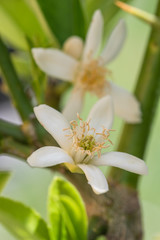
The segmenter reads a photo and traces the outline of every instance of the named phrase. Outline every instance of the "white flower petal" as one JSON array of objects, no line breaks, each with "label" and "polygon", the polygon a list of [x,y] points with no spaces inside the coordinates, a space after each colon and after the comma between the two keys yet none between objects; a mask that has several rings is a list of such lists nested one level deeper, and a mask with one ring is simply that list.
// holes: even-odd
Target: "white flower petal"
[{"label": "white flower petal", "polygon": [[91,119],[90,120],[90,126],[96,129],[96,132],[101,132],[103,128],[103,126],[108,129],[110,129],[112,127],[113,117],[113,107],[112,98],[110,96],[106,96],[97,101],[97,102],[93,107],[90,112],[87,120]]},{"label": "white flower petal", "polygon": [[107,181],[105,177],[99,168],[95,167],[97,166],[82,164],[78,164],[78,165],[82,170],[85,174],[89,184],[90,184],[93,190],[96,194],[101,194],[107,192],[109,190]]},{"label": "white flower petal", "polygon": [[84,157],[86,161],[86,152],[85,154],[83,150],[78,150],[80,149],[76,150],[75,151],[74,155],[73,159],[74,157],[74,162],[77,164],[82,162],[84,159]]},{"label": "white flower petal", "polygon": [[71,157],[62,149],[57,147],[50,146],[46,146],[39,149],[34,152],[28,157],[27,161],[29,164],[30,165],[34,167],[48,167],[63,163],[65,163],[65,162],[73,164],[74,163]]},{"label": "white flower petal", "polygon": [[89,59],[87,58],[92,58],[93,56],[97,51],[100,45],[101,41],[102,34],[103,28],[103,18],[100,10],[98,10],[94,13],[91,24],[90,25],[88,30],[85,44],[84,48],[83,57],[83,61],[85,62]]},{"label": "white flower petal", "polygon": [[63,149],[68,150],[69,150],[72,144],[72,140],[66,137],[67,133],[68,135],[69,130],[64,131],[64,129],[69,128],[70,128],[70,126],[68,122],[64,116],[61,113],[54,109],[44,104],[45,105],[39,105],[39,106],[34,108],[34,111],[37,118],[42,125],[53,137]]},{"label": "white flower petal", "polygon": [[115,112],[119,117],[123,118],[126,122],[131,123],[140,123],[141,121],[141,114],[140,105],[138,101],[135,96],[130,93],[126,90],[112,83],[110,83],[111,85],[111,95],[113,98],[113,103]]},{"label": "white flower petal", "polygon": [[126,36],[126,26],[124,21],[122,20],[120,20],[116,27],[114,29],[103,51],[102,52],[101,57],[103,58],[104,64],[108,64],[110,62],[117,56],[121,49],[124,43]]},{"label": "white flower petal", "polygon": [[67,55],[61,51],[56,49],[49,49],[37,48],[33,48],[32,51],[33,56],[35,61],[37,64],[41,69],[42,70],[49,75],[63,80],[72,81],[74,77],[78,62],[73,58],[72,57]]},{"label": "white flower petal", "polygon": [[63,114],[66,118],[68,121],[77,120],[77,113],[79,113],[80,115],[83,105],[83,95],[84,95],[82,91],[80,90],[76,90],[74,88],[69,99],[64,109],[63,110]]},{"label": "white flower petal", "polygon": [[106,166],[106,165],[120,168],[131,172],[139,174],[144,175],[148,174],[148,170],[146,165],[144,161],[136,157],[126,153],[120,152],[108,152],[110,153],[106,153],[102,154],[100,158],[96,157],[95,157],[91,160],[91,164],[98,166]]}]

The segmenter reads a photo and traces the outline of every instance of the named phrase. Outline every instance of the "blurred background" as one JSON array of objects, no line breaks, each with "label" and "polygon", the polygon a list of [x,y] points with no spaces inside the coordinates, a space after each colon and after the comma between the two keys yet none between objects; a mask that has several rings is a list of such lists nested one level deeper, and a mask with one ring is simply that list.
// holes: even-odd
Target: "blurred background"
[{"label": "blurred background", "polygon": [[[151,240],[159,233],[160,235],[160,189],[159,185],[160,179],[160,149],[159,145],[160,141],[160,104],[158,108],[147,147],[145,158],[149,171],[148,175],[141,178],[139,189],[140,189],[140,199],[142,207],[142,211],[144,227],[144,240]],[[120,18],[124,18],[127,24],[128,34],[126,42],[121,52],[116,59],[107,67],[112,71],[113,79],[116,83],[130,91],[133,91],[136,83],[148,38],[151,29],[147,24],[142,22],[134,17],[120,11],[109,24],[108,31],[106,29],[106,35],[107,37],[112,28]],[[53,177],[53,173],[46,169],[32,169],[22,161],[4,156],[0,156],[0,165],[7,168],[9,166],[13,171],[11,177],[3,191],[2,195],[21,201],[34,208],[45,218],[47,218],[46,214],[47,194],[48,187]],[[19,47],[23,50],[24,59],[27,58],[27,54],[25,58],[25,42],[19,40],[20,31],[11,28],[6,19],[7,19],[6,14],[1,4],[2,0],[0,0],[0,32],[10,47],[10,41],[12,41],[14,48]],[[0,96],[0,118],[15,122],[15,123],[20,124],[21,120],[10,101],[1,91]],[[157,0],[135,0],[128,2],[132,5],[154,14]],[[116,116],[113,127],[116,131],[112,135],[112,140],[114,144],[113,148],[116,149],[120,137],[124,122]],[[82,117],[86,117],[90,108],[97,99],[86,94],[86,102]],[[13,240],[14,238],[0,225],[0,240]],[[26,62],[22,62],[15,58],[15,63],[20,70],[25,74],[26,68],[25,66]],[[65,104],[65,101],[69,92],[63,97],[62,105]],[[1,81],[0,89],[2,88],[3,78]],[[103,168],[103,172],[107,172],[107,168]],[[17,0],[15,4],[19,4]]]}]

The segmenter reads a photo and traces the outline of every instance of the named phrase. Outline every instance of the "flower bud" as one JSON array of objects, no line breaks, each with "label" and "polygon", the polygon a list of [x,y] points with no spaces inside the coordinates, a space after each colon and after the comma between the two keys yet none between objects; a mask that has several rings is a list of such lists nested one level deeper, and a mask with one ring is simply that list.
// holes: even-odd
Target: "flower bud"
[{"label": "flower bud", "polygon": [[63,49],[63,51],[67,54],[77,59],[79,59],[81,57],[83,49],[83,42],[81,38],[77,36],[73,36],[69,38],[64,42]]}]

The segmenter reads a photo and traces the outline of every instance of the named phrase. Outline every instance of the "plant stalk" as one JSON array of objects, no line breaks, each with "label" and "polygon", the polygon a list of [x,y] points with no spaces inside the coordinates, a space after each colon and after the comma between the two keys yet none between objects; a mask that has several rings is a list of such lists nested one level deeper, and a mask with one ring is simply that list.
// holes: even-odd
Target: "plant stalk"
[{"label": "plant stalk", "polygon": [[[141,105],[142,113],[142,123],[133,125],[129,124],[125,124],[119,146],[117,151],[126,152],[136,156],[143,159],[150,133],[152,125],[156,111],[160,90],[160,32],[158,28],[153,28],[149,39],[141,70],[135,91],[135,95],[139,101]],[[110,178],[114,179],[115,181],[122,182],[136,188],[138,183],[139,176],[135,174],[129,173],[125,171],[114,168],[112,168],[109,174]],[[160,18],[160,1],[158,1],[156,16]]]},{"label": "plant stalk", "polygon": [[8,138],[4,138],[1,140],[0,141],[0,154],[8,154],[24,160],[24,159],[28,159],[27,158],[35,149],[32,147],[28,145],[20,143],[21,142],[16,141],[13,139],[9,137]]},{"label": "plant stalk", "polygon": [[9,53],[5,45],[1,39],[0,37],[0,66],[2,70],[2,72],[4,76],[11,95],[14,103],[16,107],[20,114],[23,121],[28,123],[30,120],[32,125],[33,124],[37,137],[42,143],[44,138],[46,134],[46,132],[39,123],[33,116],[34,116],[33,111],[33,107],[31,103],[24,90],[24,88],[21,82],[18,77],[9,55]]},{"label": "plant stalk", "polygon": [[10,58],[9,53],[1,38],[0,39],[0,66],[4,75],[6,81],[12,97],[15,104],[23,120],[27,120],[32,112],[32,106],[24,91],[23,87],[17,75]]},{"label": "plant stalk", "polygon": [[0,120],[0,134],[3,136],[7,136],[15,138],[17,140],[24,142],[26,141],[25,135],[23,133],[19,125],[14,124],[1,119]]}]

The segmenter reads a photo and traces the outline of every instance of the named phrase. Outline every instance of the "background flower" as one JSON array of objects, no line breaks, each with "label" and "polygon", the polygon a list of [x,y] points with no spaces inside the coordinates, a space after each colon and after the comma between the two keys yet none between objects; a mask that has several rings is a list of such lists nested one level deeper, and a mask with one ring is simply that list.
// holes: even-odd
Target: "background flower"
[{"label": "background flower", "polygon": [[[101,53],[99,55],[99,48],[100,48],[103,30],[103,18],[99,9],[94,13],[92,21],[88,30],[86,40],[83,49],[82,41],[78,38],[70,38],[64,45],[65,52],[70,52],[70,55],[56,49],[48,49],[36,48],[32,49],[32,53],[35,60],[39,67],[50,76],[74,83],[74,87],[69,100],[64,109],[63,113],[68,120],[76,119],[76,113],[82,111],[84,94],[87,91],[97,95],[98,97],[102,97],[107,94],[111,95],[113,99],[114,109],[117,114],[128,122],[133,123],[137,123],[141,121],[141,113],[139,104],[135,97],[127,91],[110,82],[110,71],[104,66],[111,62],[117,56],[123,45],[126,35],[126,26],[124,21],[120,20],[108,40]],[[81,50],[82,51],[80,60],[76,59],[80,54]],[[71,45],[73,45],[73,50],[71,46]]]}]

